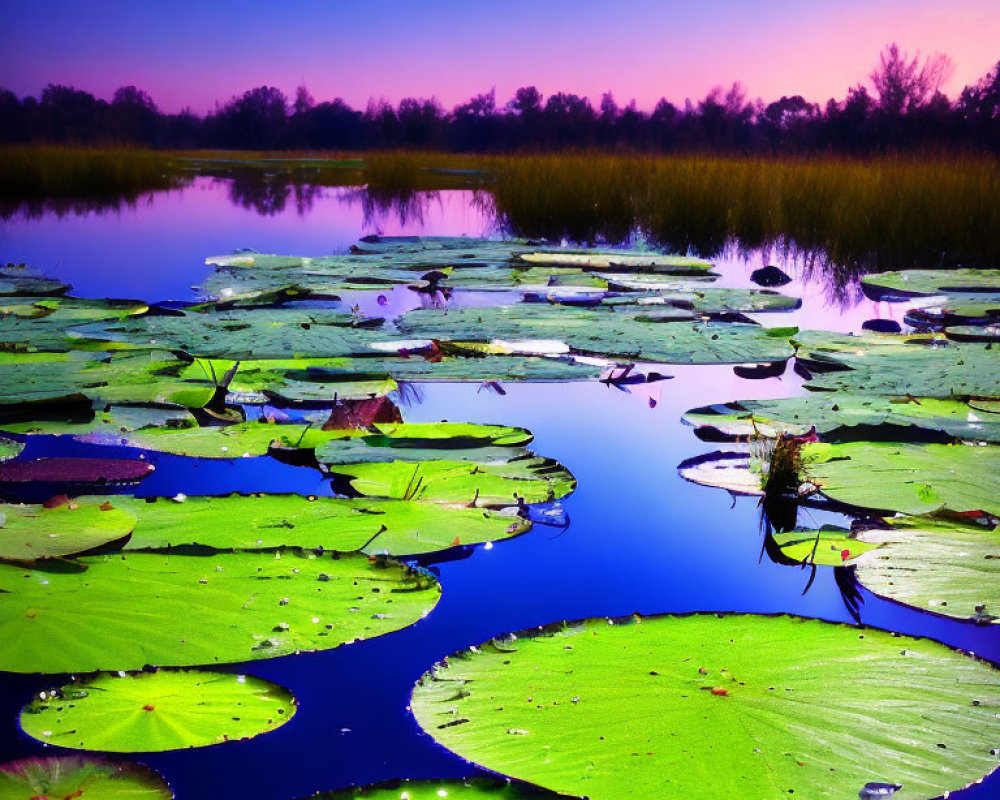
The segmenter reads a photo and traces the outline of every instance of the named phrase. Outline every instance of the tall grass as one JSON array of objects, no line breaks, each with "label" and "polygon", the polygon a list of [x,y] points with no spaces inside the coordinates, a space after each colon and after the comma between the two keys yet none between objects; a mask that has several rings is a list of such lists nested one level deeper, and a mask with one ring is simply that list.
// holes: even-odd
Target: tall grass
[{"label": "tall grass", "polygon": [[750,248],[782,245],[806,252],[817,252],[832,263],[858,269],[950,265],[1000,266],[1000,163],[988,157],[889,157],[867,160],[837,158],[775,159],[690,156],[654,157],[583,154],[515,157],[495,160],[494,210],[512,232],[525,236],[619,241],[633,224],[652,240],[671,249],[713,255],[732,242]]},{"label": "tall grass", "polygon": [[0,211],[8,215],[20,209],[39,211],[46,206],[69,210],[78,203],[85,207],[117,204],[135,200],[142,192],[171,188],[182,181],[172,169],[167,155],[155,151],[120,148],[95,148],[44,146],[15,146],[0,148]]}]

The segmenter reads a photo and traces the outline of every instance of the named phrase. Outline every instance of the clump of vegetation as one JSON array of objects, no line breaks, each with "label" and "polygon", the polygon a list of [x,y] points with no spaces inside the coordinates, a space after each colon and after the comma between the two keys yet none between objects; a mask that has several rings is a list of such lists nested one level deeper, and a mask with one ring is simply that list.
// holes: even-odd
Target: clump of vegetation
[{"label": "clump of vegetation", "polygon": [[143,192],[173,188],[183,183],[180,175],[172,168],[167,154],[145,149],[32,145],[0,148],[0,214],[9,215],[21,209],[38,210],[47,204],[59,211],[72,209],[78,203],[115,206],[122,202],[132,202]]}]

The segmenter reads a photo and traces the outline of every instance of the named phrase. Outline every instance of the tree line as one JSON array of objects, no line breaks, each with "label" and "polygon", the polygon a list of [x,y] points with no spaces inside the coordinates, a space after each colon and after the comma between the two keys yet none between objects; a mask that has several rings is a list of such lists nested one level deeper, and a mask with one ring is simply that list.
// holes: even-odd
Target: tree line
[{"label": "tree line", "polygon": [[384,100],[370,102],[364,110],[354,109],[341,99],[316,102],[304,85],[290,98],[275,87],[263,86],[245,91],[201,118],[188,110],[173,114],[161,112],[148,93],[131,85],[118,88],[110,102],[71,87],[49,84],[38,97],[21,97],[0,88],[0,143],[128,144],[158,148],[305,149],[351,150],[413,148],[466,152],[549,151],[576,147],[657,152],[802,153],[827,152],[860,155],[899,150],[1000,150],[1000,63],[952,100],[939,90],[952,71],[947,56],[911,57],[894,44],[887,47],[869,77],[870,84],[851,87],[842,100],[831,99],[823,106],[794,94],[769,103],[749,100],[741,84],[711,90],[705,98],[678,106],[663,98],[650,113],[639,109],[634,101],[622,106],[607,92],[596,106],[587,98],[563,91],[546,97],[533,86],[519,88],[507,104],[498,104],[494,91],[480,94],[448,111],[435,99],[404,98],[395,106]]}]

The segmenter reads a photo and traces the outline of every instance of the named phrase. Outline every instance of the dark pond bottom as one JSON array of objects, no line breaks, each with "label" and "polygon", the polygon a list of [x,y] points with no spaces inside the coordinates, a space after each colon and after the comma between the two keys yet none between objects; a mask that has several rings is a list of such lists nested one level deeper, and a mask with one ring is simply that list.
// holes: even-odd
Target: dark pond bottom
[{"label": "dark pond bottom", "polygon": [[[293,690],[300,710],[286,726],[251,741],[142,757],[169,780],[179,800],[286,800],[322,790],[401,777],[462,778],[478,771],[425,736],[406,710],[412,684],[431,664],[453,651],[507,632],[561,620],[597,616],[705,612],[788,613],[856,624],[833,571],[777,565],[763,551],[758,502],[684,482],[675,469],[683,459],[727,446],[701,442],[678,419],[689,408],[727,400],[791,395],[799,392],[799,380],[790,369],[783,376],[751,381],[737,377],[730,367],[665,367],[673,379],[624,391],[599,384],[508,384],[503,397],[470,385],[420,385],[421,400],[403,411],[408,421],[460,420],[526,426],[536,434],[534,449],[569,466],[580,485],[562,504],[568,524],[538,524],[528,534],[493,546],[460,549],[420,562],[441,576],[443,599],[427,618],[403,631],[334,650],[237,665],[228,669],[268,678]],[[317,232],[322,219],[281,218],[262,223],[246,214],[234,223],[226,204],[212,206],[226,238],[197,218],[202,196],[190,193],[190,218],[168,232],[164,220],[148,210],[112,223],[102,218],[102,241],[116,263],[141,265],[147,255],[159,266],[158,248],[182,248],[188,260],[244,244],[264,250],[322,252]],[[264,458],[211,462],[150,454],[158,469],[139,488],[140,495],[215,494],[235,491],[327,493],[321,473]],[[859,588],[855,600],[862,624],[935,639],[1000,663],[1000,630],[942,618],[889,603]],[[45,753],[47,749],[19,732],[16,715],[32,693],[60,684],[60,677],[0,674],[0,760]],[[766,324],[801,324],[851,330],[873,314],[873,306],[827,304],[821,284],[797,282],[784,291],[812,298],[794,318],[775,314]],[[88,286],[89,294],[176,296],[178,276],[166,274],[161,294],[129,277],[129,291],[119,291],[108,276]],[[3,261],[42,247],[27,225],[12,228]],[[334,250],[364,232],[357,220],[325,229],[326,250]],[[31,444],[35,455],[88,451],[91,447],[48,438]],[[953,797],[969,800],[1000,797],[1000,775]],[[67,264],[86,234],[83,226],[53,245]],[[837,513],[802,509],[798,523],[811,526],[844,521]],[[412,231],[430,233],[477,233],[482,220]],[[733,270],[730,285],[743,285],[753,264]],[[114,234],[145,226],[149,236],[114,240]],[[76,250],[97,269],[99,251]],[[78,220],[48,221],[51,226],[77,226]],[[301,227],[316,235],[300,247]],[[197,283],[195,266],[179,280]]]}]

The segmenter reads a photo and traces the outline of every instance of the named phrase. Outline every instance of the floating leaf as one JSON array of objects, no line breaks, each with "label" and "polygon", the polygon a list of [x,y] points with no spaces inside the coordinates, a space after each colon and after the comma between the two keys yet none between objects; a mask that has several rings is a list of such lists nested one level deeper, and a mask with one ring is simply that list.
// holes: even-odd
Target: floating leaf
[{"label": "floating leaf", "polygon": [[136,517],[113,504],[112,500],[104,498],[82,498],[53,505],[0,504],[0,559],[24,561],[65,556],[86,551],[127,536],[136,524]]},{"label": "floating leaf", "polygon": [[286,551],[277,553],[221,553],[210,556],[140,553],[79,559],[83,572],[59,572],[0,564],[0,638],[8,644],[0,652],[0,669],[15,672],[78,672],[138,669],[146,665],[188,666],[269,658],[305,650],[327,649],[401,629],[419,620],[435,606],[441,592],[434,578],[392,561],[370,561],[364,554],[322,558]]},{"label": "floating leaf", "polygon": [[772,534],[773,539],[784,557],[796,562],[826,566],[841,566],[851,563],[862,554],[879,546],[853,537],[850,531],[834,526],[824,526],[819,530],[797,530],[786,532],[777,532]]},{"label": "floating leaf", "polygon": [[861,285],[868,295],[878,300],[889,299],[905,299],[915,296],[960,292],[1000,292],[1000,270],[973,269],[965,268],[949,270],[910,270],[879,273],[865,275],[861,280]]},{"label": "floating leaf", "polygon": [[551,501],[563,497],[575,489],[576,481],[565,467],[549,459],[528,455],[507,462],[493,463],[461,462],[444,460],[411,462],[398,461],[350,464],[334,466],[331,471],[351,478],[351,486],[361,494],[367,496],[486,507]]},{"label": "floating leaf", "polygon": [[0,463],[0,482],[19,483],[41,482],[50,483],[107,485],[112,484],[130,484],[139,482],[153,472],[154,466],[146,461],[134,459],[51,457],[28,460],[18,460]]},{"label": "floating leaf", "polygon": [[402,556],[450,548],[456,536],[465,545],[494,541],[518,535],[530,528],[530,522],[510,513],[405,501],[337,499],[322,497],[311,499],[295,495],[230,496],[225,497],[190,497],[181,502],[163,499],[152,502],[115,498],[139,518],[126,550],[155,549],[191,544],[221,549],[246,549],[291,546],[349,552],[358,550]]},{"label": "floating leaf", "polygon": [[722,488],[734,494],[743,495],[759,496],[763,494],[763,486],[760,469],[752,468],[751,458],[747,453],[737,452],[713,452],[685,460],[677,467],[682,478],[697,484],[714,488]]},{"label": "floating leaf", "polygon": [[683,364],[740,363],[783,360],[792,354],[787,338],[794,331],[785,329],[765,329],[755,325],[646,321],[640,314],[603,309],[587,309],[523,304],[516,306],[446,310],[424,309],[407,312],[397,322],[403,334],[451,342],[505,340],[556,340],[564,342],[574,351],[635,360]]},{"label": "floating leaf", "polygon": [[251,738],[277,728],[289,721],[295,713],[295,699],[287,689],[257,677],[189,670],[158,670],[129,674],[103,674],[70,683],[33,699],[21,712],[20,723],[25,733],[45,743],[73,749],[99,750],[109,752],[154,752],[204,746]]},{"label": "floating leaf", "polygon": [[859,559],[856,574],[858,581],[875,594],[912,606],[956,618],[995,622],[1000,615],[1000,531],[972,523],[938,517],[897,517],[888,521],[892,528],[864,530],[858,534],[858,541],[874,549]]},{"label": "floating leaf", "polygon": [[872,630],[788,617],[695,615],[644,619],[631,624],[611,624],[603,619],[527,632],[515,640],[496,641],[454,656],[419,681],[410,704],[419,723],[439,742],[476,764],[563,793],[599,800],[619,800],[624,788],[631,798],[805,797],[815,800],[851,797],[870,781],[903,784],[899,798],[932,798],[963,788],[997,767],[996,745],[1000,732],[1000,674],[988,665],[936,643]]},{"label": "floating leaf", "polygon": [[974,407],[961,400],[911,397],[875,397],[867,395],[840,393],[821,393],[798,397],[767,400],[749,400],[703,407],[687,412],[682,419],[688,424],[709,429],[730,437],[759,436],[773,437],[780,433],[802,435],[814,428],[821,434],[836,432],[840,435],[853,435],[849,429],[858,426],[892,425],[942,431],[958,438],[1000,442],[1000,414]]},{"label": "floating leaf", "polygon": [[903,444],[887,442],[853,442],[840,444],[806,443],[801,450],[803,477],[817,486],[823,494],[837,501],[864,508],[920,514],[943,510],[958,512],[979,511],[1000,515],[1000,446],[985,446],[920,444]]},{"label": "floating leaf", "polygon": [[111,762],[100,759],[70,756],[66,757],[31,758],[0,765],[0,796],[8,800],[39,800],[43,798],[58,800],[81,798],[85,800],[172,800],[173,794],[159,775],[143,765],[132,762]]},{"label": "floating leaf", "polygon": [[710,261],[689,257],[651,253],[600,251],[538,251],[519,255],[520,259],[531,264],[542,264],[610,271],[675,273],[679,274],[692,273],[697,274],[711,269],[713,265]]}]

